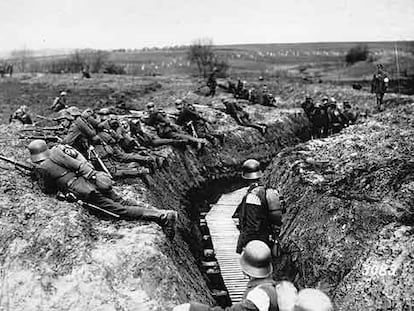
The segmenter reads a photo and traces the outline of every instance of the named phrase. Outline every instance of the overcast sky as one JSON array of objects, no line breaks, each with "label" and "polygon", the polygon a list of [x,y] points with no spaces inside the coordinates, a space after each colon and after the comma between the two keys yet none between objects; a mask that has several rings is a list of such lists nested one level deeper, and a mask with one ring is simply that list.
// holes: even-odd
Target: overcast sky
[{"label": "overcast sky", "polygon": [[214,0],[25,0],[0,0],[0,11],[2,15],[0,19],[0,50],[57,48],[97,48],[101,49],[122,48],[136,48],[188,44],[195,39],[209,37],[216,44],[247,43],[315,42],[326,41],[361,41],[414,40],[414,0]]}]

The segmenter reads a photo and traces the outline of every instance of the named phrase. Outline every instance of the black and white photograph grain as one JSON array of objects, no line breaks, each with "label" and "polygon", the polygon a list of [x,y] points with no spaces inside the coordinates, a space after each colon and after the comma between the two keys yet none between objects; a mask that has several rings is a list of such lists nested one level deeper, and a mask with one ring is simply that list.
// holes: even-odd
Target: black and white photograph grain
[{"label": "black and white photograph grain", "polygon": [[405,0],[67,0],[0,0],[0,267],[0,311],[414,311],[414,0]]}]

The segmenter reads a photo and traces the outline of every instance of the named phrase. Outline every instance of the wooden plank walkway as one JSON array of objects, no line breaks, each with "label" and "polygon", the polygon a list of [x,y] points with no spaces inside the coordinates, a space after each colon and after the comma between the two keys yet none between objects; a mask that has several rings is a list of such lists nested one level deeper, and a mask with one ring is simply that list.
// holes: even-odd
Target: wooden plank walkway
[{"label": "wooden plank walkway", "polygon": [[233,192],[223,195],[215,205],[214,203],[205,218],[209,229],[214,249],[224,282],[232,302],[233,303],[241,301],[243,295],[249,278],[243,274],[239,262],[240,255],[236,253],[236,248],[239,232],[232,217],[238,205],[247,191],[247,186]]}]

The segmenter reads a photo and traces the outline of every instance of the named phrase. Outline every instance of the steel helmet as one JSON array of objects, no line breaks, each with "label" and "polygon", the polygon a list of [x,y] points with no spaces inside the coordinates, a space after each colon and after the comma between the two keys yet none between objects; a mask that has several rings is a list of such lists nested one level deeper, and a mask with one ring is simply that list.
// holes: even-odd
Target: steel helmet
[{"label": "steel helmet", "polygon": [[67,92],[63,91],[60,93],[60,96],[66,96],[67,94]]},{"label": "steel helmet", "polygon": [[257,278],[265,278],[269,276],[273,271],[271,260],[271,251],[267,244],[262,241],[258,240],[252,240],[247,244],[242,253],[240,259],[240,265],[243,272],[252,277]]},{"label": "steel helmet", "polygon": [[46,141],[39,139],[31,142],[28,146],[28,148],[30,152],[30,157],[32,162],[35,163],[42,161],[49,158],[50,156],[50,152],[46,143]]},{"label": "steel helmet", "polygon": [[385,77],[384,80],[385,83],[388,83],[389,82],[389,78],[387,77]]},{"label": "steel helmet", "polygon": [[248,180],[257,179],[261,178],[263,174],[261,170],[260,169],[260,164],[257,160],[253,159],[248,159],[243,163],[242,170],[242,178]]},{"label": "steel helmet", "polygon": [[155,106],[154,102],[149,102],[146,104],[146,108],[149,109],[155,107]]},{"label": "steel helmet", "polygon": [[108,108],[101,108],[97,113],[100,115],[109,115],[110,113],[110,109]]},{"label": "steel helmet", "polygon": [[74,117],[80,116],[81,115],[81,111],[79,110],[80,109],[74,106],[70,106],[72,107],[67,108],[67,113],[68,111],[70,115]]}]

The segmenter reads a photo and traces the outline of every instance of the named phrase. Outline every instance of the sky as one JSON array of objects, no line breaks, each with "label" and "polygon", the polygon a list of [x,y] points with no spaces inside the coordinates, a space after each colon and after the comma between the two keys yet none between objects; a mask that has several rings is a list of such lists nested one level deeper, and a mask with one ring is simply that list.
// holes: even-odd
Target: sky
[{"label": "sky", "polygon": [[318,42],[341,41],[375,41],[414,40],[414,0],[214,0],[39,0],[0,0],[0,10],[3,14],[0,20],[0,50],[29,49],[60,49],[83,48],[106,49],[151,47],[158,46],[187,45],[198,38],[210,38],[216,44],[259,43]]}]

